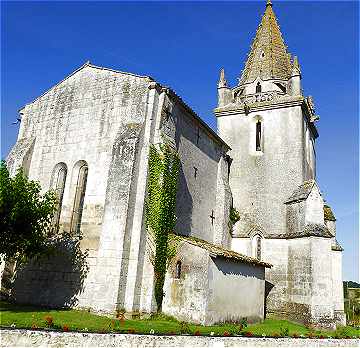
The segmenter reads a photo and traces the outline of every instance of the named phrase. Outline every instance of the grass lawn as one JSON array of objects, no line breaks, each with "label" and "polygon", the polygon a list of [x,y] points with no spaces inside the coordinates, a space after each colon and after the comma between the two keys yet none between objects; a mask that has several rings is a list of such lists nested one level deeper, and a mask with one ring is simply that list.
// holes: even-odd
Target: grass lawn
[{"label": "grass lawn", "polygon": [[284,320],[268,319],[261,323],[249,325],[242,330],[239,330],[239,324],[226,324],[210,326],[204,326],[192,324],[181,323],[173,318],[162,315],[156,316],[150,319],[141,319],[122,320],[93,314],[86,311],[76,310],[57,310],[12,304],[5,302],[0,302],[0,326],[5,327],[16,326],[16,328],[45,328],[49,327],[45,318],[51,316],[53,322],[50,328],[60,330],[98,332],[111,332],[140,333],[147,334],[151,333],[160,334],[178,334],[182,333],[208,335],[212,332],[217,336],[239,334],[243,335],[266,336],[291,336],[294,334],[307,336],[308,335],[340,337],[360,337],[359,330],[351,327],[341,328],[334,332],[318,331],[311,331],[302,325]]}]

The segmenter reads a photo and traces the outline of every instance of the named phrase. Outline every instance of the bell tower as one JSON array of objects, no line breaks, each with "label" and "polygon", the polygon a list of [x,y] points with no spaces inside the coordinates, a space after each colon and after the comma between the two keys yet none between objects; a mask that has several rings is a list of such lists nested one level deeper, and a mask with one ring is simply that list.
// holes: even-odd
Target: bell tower
[{"label": "bell tower", "polygon": [[221,70],[218,86],[218,105],[214,112],[217,118],[218,133],[232,149],[229,154],[233,159],[230,170],[229,181],[233,196],[233,205],[239,212],[240,220],[232,227],[232,250],[272,263],[273,267],[266,271],[266,311],[289,319],[333,328],[336,323],[344,324],[345,320],[342,296],[341,251],[336,240],[335,229],[331,227],[319,186],[316,182],[316,164],[315,143],[318,133],[315,124],[317,119],[312,96],[304,97],[301,85],[301,69],[297,58],[288,52],[278,25],[271,1],[268,1],[237,86],[231,87],[226,81],[224,69]]},{"label": "bell tower", "polygon": [[[281,235],[286,233],[286,207],[284,203],[294,190],[306,180],[315,179],[315,143],[318,133],[314,123],[317,119],[311,97],[303,97],[301,86],[301,72],[297,57],[289,53],[283,39],[273,8],[271,1],[267,1],[266,8],[258,28],[237,86],[230,87],[225,78],[225,71],[221,70],[218,86],[218,106],[214,111],[217,118],[218,134],[232,147],[231,156],[233,160],[230,175],[230,183],[233,194],[234,205],[248,222],[268,235]],[[249,233],[247,225],[238,233]]]}]

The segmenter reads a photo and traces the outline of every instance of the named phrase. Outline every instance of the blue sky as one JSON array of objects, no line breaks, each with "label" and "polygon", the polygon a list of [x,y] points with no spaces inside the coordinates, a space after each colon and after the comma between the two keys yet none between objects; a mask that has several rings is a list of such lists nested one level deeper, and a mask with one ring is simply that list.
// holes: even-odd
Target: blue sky
[{"label": "blue sky", "polygon": [[[265,7],[265,1],[241,2],[29,2],[1,2],[1,153],[4,158],[16,140],[18,126],[10,124],[16,119],[18,109],[38,96],[88,60],[97,65],[151,76],[160,82],[171,87],[215,130],[216,124],[212,111],[217,101],[216,86],[220,68],[224,66],[228,83],[235,85],[242,69],[253,37]],[[289,51],[298,56],[302,71],[304,93],[313,96],[318,113],[321,119],[318,125],[320,136],[317,142],[317,178],[326,200],[332,207],[337,218],[338,239],[345,249],[343,260],[343,277],[347,280],[359,280],[358,158],[359,73],[358,60],[359,45],[358,2],[286,2],[273,0],[274,8]]]}]

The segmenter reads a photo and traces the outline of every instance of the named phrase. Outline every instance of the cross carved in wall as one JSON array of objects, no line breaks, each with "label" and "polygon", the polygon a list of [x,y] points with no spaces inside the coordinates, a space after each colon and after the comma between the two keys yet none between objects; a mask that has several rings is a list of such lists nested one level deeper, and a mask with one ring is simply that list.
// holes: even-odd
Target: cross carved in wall
[{"label": "cross carved in wall", "polygon": [[212,214],[210,215],[211,221],[212,226],[214,223],[215,217],[214,212],[212,209]]}]

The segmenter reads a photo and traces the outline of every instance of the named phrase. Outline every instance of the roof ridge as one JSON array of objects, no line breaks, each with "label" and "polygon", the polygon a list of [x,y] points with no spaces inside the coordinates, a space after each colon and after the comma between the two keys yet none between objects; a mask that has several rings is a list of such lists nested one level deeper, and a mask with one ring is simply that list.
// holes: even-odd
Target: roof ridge
[{"label": "roof ridge", "polygon": [[182,239],[186,242],[204,249],[218,256],[225,257],[223,258],[233,259],[247,263],[265,266],[263,267],[271,268],[272,264],[257,259],[240,253],[229,249],[227,249],[220,245],[214,244],[208,241],[192,236],[188,236],[176,235],[176,237]]},{"label": "roof ridge", "polygon": [[33,100],[27,103],[17,111],[20,111],[25,108],[25,106],[33,103],[45,95],[52,89],[56,87],[65,81],[84,68],[88,66],[89,67],[101,70],[111,71],[114,72],[128,75],[141,78],[148,78],[153,81],[155,81],[151,76],[145,75],[140,75],[136,74],[113,69],[95,65],[90,63],[89,59],[88,61],[81,65],[81,66],[74,70],[64,78],[47,89],[40,95]]}]

